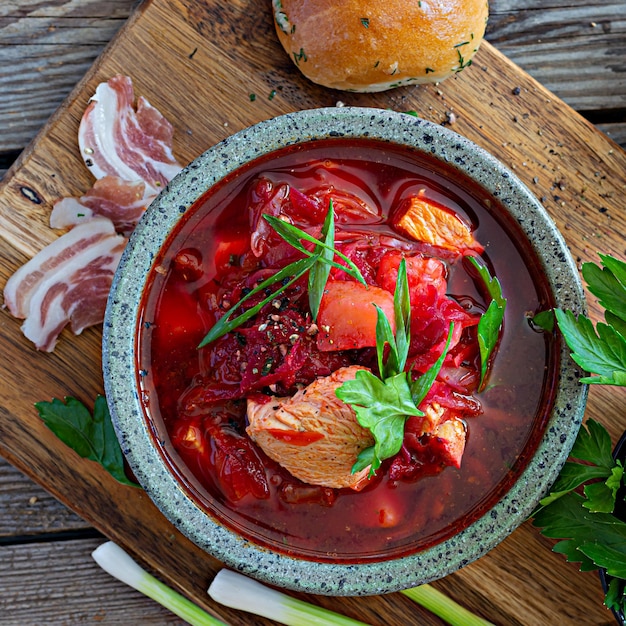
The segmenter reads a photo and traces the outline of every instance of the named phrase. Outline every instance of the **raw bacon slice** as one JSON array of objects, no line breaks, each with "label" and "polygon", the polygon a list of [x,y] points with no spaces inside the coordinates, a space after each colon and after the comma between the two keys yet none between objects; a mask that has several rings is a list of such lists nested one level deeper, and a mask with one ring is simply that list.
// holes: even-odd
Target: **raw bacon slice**
[{"label": "raw bacon slice", "polygon": [[137,99],[136,108],[132,82],[129,77],[118,75],[100,84],[86,109],[79,128],[78,139],[81,154],[86,165],[97,180],[111,174],[129,182],[140,180],[145,183],[145,196],[156,195],[182,168],[172,154],[173,128],[167,119],[142,96]]},{"label": "raw bacon slice", "polygon": [[73,332],[79,334],[87,327],[102,322],[108,296],[114,273],[127,240],[116,233],[113,223],[105,217],[95,217],[87,222],[80,224],[47,246],[11,276],[4,289],[5,303],[12,315],[25,320],[21,330],[41,351],[52,351],[63,328],[69,323]]},{"label": "raw bacon slice", "polygon": [[145,196],[145,185],[143,181],[127,182],[116,176],[105,176],[95,182],[92,188],[79,198],[67,197],[56,202],[50,217],[50,227],[55,228],[70,228],[86,221],[97,215],[107,217],[114,223],[116,231],[126,236],[130,235],[146,208],[156,196]]}]

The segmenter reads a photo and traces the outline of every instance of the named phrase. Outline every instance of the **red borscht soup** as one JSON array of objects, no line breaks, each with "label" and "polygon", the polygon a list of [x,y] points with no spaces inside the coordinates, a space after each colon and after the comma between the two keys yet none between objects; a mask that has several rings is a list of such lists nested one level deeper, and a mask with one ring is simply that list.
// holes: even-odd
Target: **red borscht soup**
[{"label": "red borscht soup", "polygon": [[[241,535],[272,550],[319,561],[362,562],[404,555],[436,544],[471,524],[503,495],[531,458],[544,428],[556,378],[556,339],[531,327],[529,316],[554,305],[530,244],[494,198],[457,171],[409,150],[379,142],[335,139],[291,146],[252,162],[221,181],[187,211],[155,261],[141,307],[137,356],[138,384],[157,445],[183,487],[199,505]],[[319,448],[337,430],[327,414],[331,404],[345,417],[350,411],[337,399],[335,378],[365,368],[378,375],[375,302],[393,322],[393,296],[401,258],[406,264],[411,313],[410,342],[406,367],[412,380],[429,370],[445,349],[451,321],[453,328],[443,366],[420,406],[422,415],[405,418],[403,446],[374,472],[353,479],[336,467],[344,445],[362,450],[372,444],[371,433],[353,421],[332,452]],[[336,248],[359,268],[367,288],[338,267],[331,267],[316,319],[311,313],[307,275],[255,292],[232,314],[232,318],[260,303],[279,287],[281,291],[235,329],[202,347],[197,347],[214,324],[265,280],[306,255],[280,237],[263,216],[269,214],[318,238],[332,201]],[[477,325],[491,298],[469,258],[474,255],[499,280],[507,305],[499,341],[482,384]],[[320,429],[302,427],[313,412]],[[300,425],[284,427],[286,416]]]}]

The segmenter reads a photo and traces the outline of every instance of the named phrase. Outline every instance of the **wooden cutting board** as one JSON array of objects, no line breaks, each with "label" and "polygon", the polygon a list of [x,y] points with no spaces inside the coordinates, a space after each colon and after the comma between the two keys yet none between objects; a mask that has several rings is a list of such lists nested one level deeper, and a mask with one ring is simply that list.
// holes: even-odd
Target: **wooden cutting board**
[{"label": "wooden cutting board", "polygon": [[[76,133],[83,110],[98,83],[119,72],[132,76],[136,90],[172,120],[176,130],[174,152],[184,164],[224,137],[258,121],[289,111],[339,104],[414,110],[422,117],[449,126],[491,152],[519,175],[553,216],[578,261],[595,260],[597,251],[623,257],[626,253],[626,153],[485,42],[471,67],[440,85],[408,88],[375,95],[341,93],[315,86],[301,76],[275,38],[269,1],[247,0],[146,0],[10,171],[0,187],[0,285],[31,256],[58,235],[48,227],[48,215],[56,198],[83,193],[93,183],[78,153]],[[75,396],[89,405],[102,389],[99,329],[90,329],[77,338],[66,332],[53,354],[38,353],[20,334],[19,323],[3,309],[0,313],[0,454],[129,551],[167,582],[231,624],[269,624],[267,620],[253,618],[213,604],[204,592],[220,564],[179,534],[156,509],[141,490],[120,486],[95,464],[81,459],[54,437],[39,420],[32,404],[55,397]],[[611,616],[602,606],[602,593],[595,574],[582,574],[550,550],[552,544],[527,523],[486,556],[434,585],[469,608],[497,624],[610,624]],[[308,598],[313,602],[376,625],[441,624],[439,620],[397,593],[377,598]],[[607,425],[614,439],[626,428],[626,398],[625,389],[592,389],[587,414]],[[590,313],[597,318],[600,310],[592,300]]]}]

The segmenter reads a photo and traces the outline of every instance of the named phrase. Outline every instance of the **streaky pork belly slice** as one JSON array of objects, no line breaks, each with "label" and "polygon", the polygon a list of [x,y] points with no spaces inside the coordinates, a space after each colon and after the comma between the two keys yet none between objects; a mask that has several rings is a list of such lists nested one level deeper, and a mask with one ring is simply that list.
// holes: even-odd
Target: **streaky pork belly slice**
[{"label": "streaky pork belly slice", "polygon": [[40,351],[52,351],[62,330],[68,323],[75,334],[79,334],[87,327],[102,322],[108,295],[115,270],[127,242],[126,238],[117,234],[111,220],[103,217],[95,217],[90,220],[78,225],[44,248],[11,276],[4,289],[5,304],[13,316],[25,320],[21,331]]},{"label": "streaky pork belly slice", "polygon": [[65,229],[73,227],[90,219],[97,215],[107,217],[114,223],[116,231],[124,235],[129,236],[149,204],[157,196],[145,196],[145,183],[141,181],[128,182],[116,176],[105,176],[95,182],[92,188],[79,198],[73,197],[66,197],[56,202],[50,216],[50,227],[58,229]]},{"label": "streaky pork belly slice", "polygon": [[78,139],[81,155],[86,165],[97,179],[110,175],[129,181],[142,180],[145,184],[145,196],[155,196],[182,168],[172,154],[173,127],[165,117],[141,95],[135,104],[134,91],[131,79],[127,76],[117,75],[105,82],[99,84],[84,113],[79,128]]}]

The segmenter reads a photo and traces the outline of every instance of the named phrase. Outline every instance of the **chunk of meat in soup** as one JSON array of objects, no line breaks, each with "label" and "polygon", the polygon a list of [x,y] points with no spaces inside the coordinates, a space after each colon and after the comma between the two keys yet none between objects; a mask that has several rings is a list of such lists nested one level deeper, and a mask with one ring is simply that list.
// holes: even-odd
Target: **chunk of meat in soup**
[{"label": "chunk of meat in soup", "polygon": [[329,376],[320,378],[296,393],[293,397],[279,398],[258,395],[248,399],[247,409],[249,424],[246,432],[265,453],[297,478],[306,483],[334,488],[348,487],[358,492],[368,483],[369,466],[354,475],[351,471],[359,453],[374,443],[373,436],[357,422],[356,415],[351,407],[336,396],[335,391],[347,380],[354,379],[357,371],[364,368],[357,366],[349,366],[337,370]]},{"label": "chunk of meat in soup", "polygon": [[455,252],[462,253],[467,250],[473,250],[479,253],[483,251],[482,245],[475,240],[470,226],[453,213],[419,196],[414,196],[402,202],[396,211],[394,217],[394,226],[401,232],[418,241]]}]

